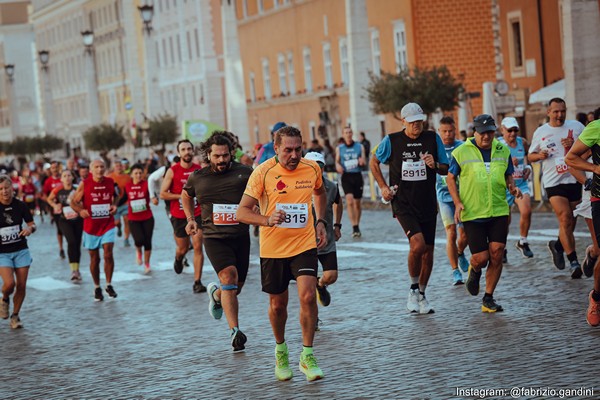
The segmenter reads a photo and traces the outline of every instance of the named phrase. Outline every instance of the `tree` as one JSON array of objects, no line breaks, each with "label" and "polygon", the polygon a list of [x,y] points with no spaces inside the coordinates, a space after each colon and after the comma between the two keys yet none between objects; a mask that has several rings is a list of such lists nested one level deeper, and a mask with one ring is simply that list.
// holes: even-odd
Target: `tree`
[{"label": "tree", "polygon": [[461,83],[452,76],[446,66],[434,67],[430,69],[424,68],[404,69],[397,73],[382,72],[380,77],[370,73],[370,83],[366,90],[368,94],[368,99],[372,104],[372,111],[377,114],[391,114],[397,119],[401,120],[400,113],[403,106],[410,102],[418,103],[426,114],[434,113],[438,108],[444,111],[453,110],[458,104],[458,96],[463,88]]},{"label": "tree", "polygon": [[83,133],[83,139],[88,150],[98,151],[103,158],[106,158],[106,156],[109,151],[118,149],[124,145],[126,141],[124,134],[125,128],[124,126],[116,124],[111,125],[104,123],[105,124],[96,125],[89,128]]},{"label": "tree", "polygon": [[30,138],[29,147],[31,154],[43,154],[48,153],[52,151],[61,149],[64,143],[62,139],[52,135],[47,136]]},{"label": "tree", "polygon": [[162,155],[164,153],[166,144],[174,143],[177,139],[179,135],[178,129],[178,125],[176,117],[166,113],[149,120],[149,130],[148,134],[149,144],[152,146],[161,146],[159,151]]}]

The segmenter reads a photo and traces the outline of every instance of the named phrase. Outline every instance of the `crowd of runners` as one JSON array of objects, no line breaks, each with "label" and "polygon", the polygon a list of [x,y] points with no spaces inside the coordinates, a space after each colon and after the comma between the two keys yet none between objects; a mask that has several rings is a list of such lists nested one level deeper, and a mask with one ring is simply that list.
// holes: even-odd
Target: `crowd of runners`
[{"label": "crowd of runners", "polygon": [[[310,382],[324,377],[313,351],[315,332],[319,330],[317,303],[327,307],[332,300],[327,287],[338,280],[336,242],[341,238],[344,207],[351,223],[352,241],[362,238],[360,227],[363,174],[369,169],[409,242],[407,265],[410,285],[406,307],[412,313],[429,314],[435,312],[425,293],[433,268],[433,256],[438,211],[447,236],[446,248],[450,270],[449,285],[464,285],[471,296],[478,296],[484,268],[486,273],[480,310],[489,313],[504,311],[493,296],[509,254],[506,247],[512,207],[519,210],[519,239],[513,244],[522,258],[543,257],[532,252],[527,237],[531,222],[531,162],[541,162],[543,191],[556,215],[560,234],[548,244],[553,264],[560,270],[568,269],[571,279],[595,276],[585,320],[592,326],[600,326],[600,250],[596,232],[600,232],[600,122],[594,121],[586,125],[566,119],[566,103],[557,97],[549,102],[547,123],[537,128],[529,145],[516,119],[508,116],[498,123],[489,114],[475,116],[473,136],[459,141],[454,120],[448,116],[441,118],[437,132],[426,128],[426,115],[417,103],[406,104],[401,113],[404,130],[387,135],[374,149],[354,139],[352,128],[346,126],[338,146],[332,151],[306,151],[301,131],[282,122],[273,125],[271,142],[261,147],[254,160],[241,151],[236,135],[219,130],[198,146],[187,140],[177,142],[177,155],[167,157],[164,166],[153,170],[140,163],[132,165],[123,159],[112,160],[109,171],[106,159],[94,159],[88,164],[72,160],[29,166],[0,174],[0,275],[3,281],[0,318],[9,319],[11,328],[23,327],[19,314],[25,296],[28,271],[32,261],[26,240],[36,231],[35,218],[55,224],[59,258],[68,258],[71,282],[78,285],[85,278],[80,270],[81,246],[89,252],[89,271],[94,284],[93,300],[118,297],[112,279],[115,266],[112,247],[121,236],[125,247],[131,247],[143,274],[151,274],[155,206],[163,199],[172,226],[175,248],[173,270],[180,275],[191,256],[194,273],[192,292],[208,294],[208,311],[215,320],[225,316],[230,329],[229,339],[234,353],[245,349],[247,338],[241,329],[238,300],[248,274],[251,247],[250,226],[258,232],[262,290],[269,295],[269,316],[275,341],[275,377],[285,381],[293,377],[285,334],[290,281],[297,283],[303,346],[298,367]],[[583,216],[591,233],[583,264],[579,263],[573,232],[577,215]],[[205,252],[219,279],[204,286],[201,278]],[[339,176],[343,197],[336,182],[327,178],[329,155]],[[105,284],[100,282],[100,267],[104,269]]]}]

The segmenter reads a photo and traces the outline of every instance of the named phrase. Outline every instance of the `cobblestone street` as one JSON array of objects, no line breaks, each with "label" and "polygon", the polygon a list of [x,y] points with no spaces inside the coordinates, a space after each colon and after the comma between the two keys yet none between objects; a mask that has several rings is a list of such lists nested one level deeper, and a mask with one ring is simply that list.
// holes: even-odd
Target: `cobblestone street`
[{"label": "cobblestone street", "polygon": [[[28,293],[20,316],[26,328],[12,331],[5,320],[0,328],[2,347],[0,359],[4,372],[0,378],[0,397],[4,399],[120,398],[303,399],[379,398],[424,399],[477,398],[456,388],[492,389],[522,387],[567,388],[593,387],[598,379],[594,366],[600,330],[591,328],[585,322],[587,295],[592,286],[592,279],[571,280],[567,271],[559,271],[552,265],[546,245],[558,232],[553,214],[535,213],[529,238],[535,258],[524,260],[514,247],[519,214],[514,215],[508,246],[508,260],[495,296],[506,312],[486,315],[480,311],[481,298],[468,295],[463,286],[452,286],[451,273],[445,254],[445,237],[440,221],[438,227],[434,268],[427,294],[436,314],[422,316],[412,315],[405,309],[409,285],[406,261],[409,243],[388,210],[363,211],[362,239],[349,238],[349,221],[344,216],[344,236],[338,243],[340,278],[331,288],[332,304],[319,310],[323,328],[315,336],[315,353],[326,376],[322,381],[308,384],[297,367],[301,341],[295,285],[291,285],[287,339],[295,378],[287,382],[277,382],[274,376],[274,342],[267,314],[268,296],[261,292],[257,241],[253,237],[250,273],[240,299],[240,326],[249,339],[244,354],[232,354],[225,317],[217,322],[209,316],[207,294],[192,294],[192,267],[177,276],[172,269],[174,246],[171,228],[161,207],[154,208],[156,221],[151,276],[142,275],[143,268],[136,265],[134,248],[124,248],[122,237],[115,245],[116,272],[113,282],[119,298],[98,303],[93,301],[93,286],[87,267],[89,258],[86,251],[82,260],[83,284],[70,284],[68,263],[59,259],[53,226],[45,222],[29,242],[34,259],[29,278]],[[584,222],[580,221],[576,233],[579,258],[583,262],[585,247],[590,241]],[[203,278],[205,285],[217,277],[206,259]],[[581,395],[576,398],[597,398],[598,388],[595,395]],[[553,398],[541,394],[521,398]]]}]

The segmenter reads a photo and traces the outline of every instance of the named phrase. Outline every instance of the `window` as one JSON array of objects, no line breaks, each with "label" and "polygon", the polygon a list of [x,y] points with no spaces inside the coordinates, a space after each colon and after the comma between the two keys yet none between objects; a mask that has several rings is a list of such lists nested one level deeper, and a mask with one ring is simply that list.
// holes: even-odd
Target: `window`
[{"label": "window", "polygon": [[192,61],[192,51],[191,42],[190,31],[187,31],[186,34],[187,41],[188,55],[188,60]]},{"label": "window", "polygon": [[168,64],[167,51],[166,44],[166,40],[164,37],[162,40],[163,58],[163,63],[166,67]]},{"label": "window", "polygon": [[280,93],[286,94],[287,92],[286,71],[286,62],[285,57],[281,52],[278,56],[278,67],[279,85]]},{"label": "window", "polygon": [[187,107],[187,102],[185,86],[182,86],[181,89],[181,94],[183,107]]},{"label": "window", "polygon": [[183,62],[182,61],[182,60],[181,41],[180,36],[181,35],[177,34],[177,50],[179,63]]},{"label": "window", "polygon": [[379,77],[381,73],[381,54],[379,36],[379,31],[374,29],[371,33],[371,39],[372,61],[372,66],[374,75]]},{"label": "window", "polygon": [[262,60],[263,81],[264,87],[264,96],[266,100],[271,99],[272,96],[271,87],[270,75],[269,62],[266,58]]},{"label": "window", "polygon": [[155,41],[155,47],[157,67],[160,68],[160,53],[159,42],[157,41]]},{"label": "window", "polygon": [[324,62],[325,82],[325,87],[329,88],[333,87],[333,71],[331,53],[331,47],[329,43],[323,43],[323,58]]},{"label": "window", "polygon": [[196,88],[195,85],[192,85],[191,87],[192,93],[192,97],[193,105],[196,106],[198,104],[196,92]]},{"label": "window", "polygon": [[258,8],[258,13],[261,14],[264,12],[264,7],[263,0],[257,0]]},{"label": "window", "polygon": [[200,58],[200,46],[199,41],[198,28],[194,29],[195,42],[196,52],[196,57],[199,58]]},{"label": "window", "polygon": [[339,42],[340,59],[341,73],[341,77],[343,85],[348,85],[349,81],[349,66],[348,55],[347,38],[341,38]]},{"label": "window", "polygon": [[509,55],[511,71],[511,76],[525,76],[523,42],[522,34],[521,11],[515,11],[507,13],[509,49]]},{"label": "window", "polygon": [[398,73],[401,70],[407,68],[408,64],[407,55],[406,33],[404,21],[396,21],[394,24],[394,43],[395,55],[396,69]]},{"label": "window", "polygon": [[304,70],[305,90],[308,93],[312,93],[312,73],[311,58],[310,49],[306,47],[303,51]]},{"label": "window", "polygon": [[247,1],[249,0],[243,0],[242,4],[243,12],[243,18],[247,18],[248,16],[248,5]]},{"label": "window", "polygon": [[171,35],[169,38],[169,47],[170,51],[171,63],[173,64],[175,63],[174,46],[173,42],[173,38]]},{"label": "window", "polygon": [[293,53],[290,51],[287,55],[288,72],[289,90],[289,91],[292,95],[296,93],[295,78],[295,71],[293,61]]},{"label": "window", "polygon": [[253,102],[256,102],[256,94],[255,77],[254,73],[251,72],[249,75],[250,96],[250,100]]}]

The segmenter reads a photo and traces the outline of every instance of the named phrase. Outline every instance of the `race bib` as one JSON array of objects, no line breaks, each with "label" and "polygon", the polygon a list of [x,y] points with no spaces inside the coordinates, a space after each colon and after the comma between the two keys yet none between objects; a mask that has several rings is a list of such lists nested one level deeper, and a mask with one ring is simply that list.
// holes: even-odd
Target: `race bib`
[{"label": "race bib", "polygon": [[281,210],[286,213],[285,220],[282,224],[276,226],[286,228],[293,228],[297,229],[306,227],[308,220],[308,204],[304,203],[276,203],[276,210]]},{"label": "race bib", "polygon": [[91,217],[94,218],[105,218],[109,216],[110,214],[110,204],[92,204],[91,207]]},{"label": "race bib", "polygon": [[568,167],[565,162],[564,159],[564,157],[556,157],[555,160],[555,164],[556,172],[559,174],[563,174],[567,172],[568,172]]},{"label": "race bib", "polygon": [[522,164],[514,167],[513,178],[518,179],[522,179],[524,175],[524,165]]},{"label": "race bib", "polygon": [[26,203],[29,203],[34,202],[35,198],[36,197],[32,194],[28,194],[26,195],[25,195],[24,199]]},{"label": "race bib", "polygon": [[237,204],[213,204],[212,220],[214,225],[237,225],[239,224],[236,217],[238,206]]},{"label": "race bib", "polygon": [[65,207],[63,207],[62,211],[65,218],[71,220],[69,219],[74,219],[78,217],[78,215],[71,207],[67,206]]},{"label": "race bib", "polygon": [[[182,200],[183,199],[179,198],[179,209],[182,210],[183,210]],[[196,208],[198,206],[197,199],[196,197],[193,198],[194,202],[194,208]]]},{"label": "race bib", "polygon": [[422,181],[427,179],[426,165],[423,160],[413,162],[409,161],[403,161],[402,166],[402,181]]},{"label": "race bib", "polygon": [[0,240],[2,244],[8,244],[16,242],[20,240],[19,234],[20,230],[18,225],[14,225],[12,226],[11,226],[0,228]]},{"label": "race bib", "polygon": [[136,213],[146,211],[147,209],[146,199],[138,199],[134,200],[130,200],[130,206],[133,213]]},{"label": "race bib", "polygon": [[350,159],[344,161],[344,166],[346,170],[350,170],[355,169],[358,167],[358,159]]}]

